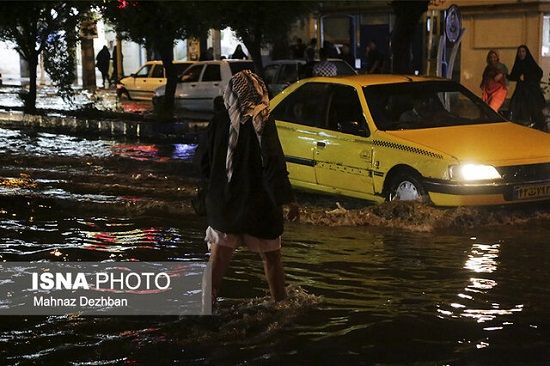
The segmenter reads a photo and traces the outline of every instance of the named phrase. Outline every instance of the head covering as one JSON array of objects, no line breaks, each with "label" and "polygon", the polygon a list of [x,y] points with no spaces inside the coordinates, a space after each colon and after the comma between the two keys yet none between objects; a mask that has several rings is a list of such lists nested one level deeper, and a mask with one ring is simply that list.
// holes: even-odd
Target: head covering
[{"label": "head covering", "polygon": [[[520,45],[517,50],[515,61],[510,74],[513,80],[519,79],[520,75],[523,74],[537,75],[536,77],[539,81],[542,76],[542,69],[538,65],[534,59],[529,49],[526,45]],[[524,48],[526,52],[525,58],[522,61],[519,56],[519,49]]]},{"label": "head covering", "polygon": [[490,59],[491,55],[494,54],[497,58],[497,64],[500,60],[499,59],[499,55],[497,51],[492,49],[488,51],[486,58],[486,62],[489,66],[491,64]]},{"label": "head covering", "polygon": [[230,117],[229,138],[226,162],[226,170],[228,181],[230,181],[233,171],[233,156],[239,135],[240,125],[251,121],[259,141],[261,144],[261,135],[265,124],[269,117],[270,112],[269,107],[269,100],[267,88],[261,78],[249,70],[243,70],[232,77],[223,95],[224,103]]},{"label": "head covering", "polygon": [[[498,52],[492,49],[487,53],[486,60],[487,64],[483,72],[482,79],[480,86],[480,88],[485,89],[491,89],[499,87],[499,85],[505,85],[505,78],[497,85],[495,80],[494,80],[497,75],[502,72],[499,68],[499,57]],[[496,56],[497,60],[496,64],[493,65],[490,60],[493,54]]]},{"label": "head covering", "polygon": [[[534,62],[532,63],[536,63],[529,49],[526,45],[522,45],[518,46],[516,54],[515,62],[522,61],[528,61],[529,63]],[[524,60],[521,60],[519,57],[519,50],[522,48],[524,48],[526,52],[526,56]]]}]

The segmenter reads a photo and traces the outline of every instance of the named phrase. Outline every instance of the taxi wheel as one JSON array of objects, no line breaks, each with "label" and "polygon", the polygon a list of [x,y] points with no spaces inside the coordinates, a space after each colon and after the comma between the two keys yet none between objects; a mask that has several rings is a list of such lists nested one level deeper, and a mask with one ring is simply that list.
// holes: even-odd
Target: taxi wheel
[{"label": "taxi wheel", "polygon": [[400,173],[391,180],[386,198],[389,201],[413,201],[428,202],[428,196],[417,174],[411,173]]}]

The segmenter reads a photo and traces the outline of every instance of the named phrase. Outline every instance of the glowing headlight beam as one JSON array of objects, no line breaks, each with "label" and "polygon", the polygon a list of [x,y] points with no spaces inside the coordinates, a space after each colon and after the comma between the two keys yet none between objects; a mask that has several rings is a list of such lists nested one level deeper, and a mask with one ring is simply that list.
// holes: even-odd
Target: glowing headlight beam
[{"label": "glowing headlight beam", "polygon": [[488,165],[474,164],[463,164],[465,165],[451,166],[451,177],[454,179],[469,181],[484,180],[489,180],[500,179],[501,177],[497,170],[492,166]]}]

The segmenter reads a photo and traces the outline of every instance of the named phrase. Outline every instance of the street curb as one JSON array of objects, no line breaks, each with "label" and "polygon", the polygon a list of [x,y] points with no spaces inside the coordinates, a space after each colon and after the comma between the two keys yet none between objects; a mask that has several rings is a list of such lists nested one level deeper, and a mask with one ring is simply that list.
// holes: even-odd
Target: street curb
[{"label": "street curb", "polygon": [[28,129],[73,135],[82,135],[105,136],[117,138],[177,140],[187,139],[190,135],[196,135],[204,125],[186,121],[181,121],[168,123],[164,123],[145,121],[124,121],[112,120],[80,119],[72,116],[34,115],[26,114],[20,111],[0,111],[0,127],[11,129]]}]

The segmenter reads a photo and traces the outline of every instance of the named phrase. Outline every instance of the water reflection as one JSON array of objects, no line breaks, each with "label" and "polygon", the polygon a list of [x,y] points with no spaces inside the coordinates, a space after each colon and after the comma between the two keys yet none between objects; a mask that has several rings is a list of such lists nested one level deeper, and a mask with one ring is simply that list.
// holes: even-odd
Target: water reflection
[{"label": "water reflection", "polygon": [[[498,260],[501,249],[501,243],[488,244],[476,242],[477,238],[472,237],[473,243],[464,266],[465,269],[476,274],[469,279],[469,284],[465,287],[463,292],[457,294],[459,301],[450,304],[451,310],[438,309],[439,313],[445,317],[460,318],[458,317],[470,318],[479,323],[483,323],[496,320],[497,317],[512,315],[523,310],[523,305],[519,304],[508,308],[502,308],[498,302],[491,300],[491,291],[499,284],[495,276],[489,276],[498,270]],[[490,331],[504,329],[500,325],[498,326],[490,326],[482,329]],[[502,325],[510,325],[511,323],[504,321]],[[489,307],[485,307],[486,303]]]},{"label": "water reflection", "polygon": [[112,155],[142,161],[149,161],[168,162],[172,160],[192,160],[197,146],[196,144],[173,144],[157,145],[135,144],[117,144],[112,147]]},{"label": "water reflection", "polygon": [[492,244],[484,244],[474,243],[472,247],[471,251],[465,264],[464,268],[468,269],[477,273],[489,273],[494,272],[497,268],[497,262],[496,260],[498,257],[500,249],[500,243]]},{"label": "water reflection", "polygon": [[60,134],[25,132],[0,128],[0,154],[6,154],[17,155],[69,157],[87,157],[100,158],[119,157],[142,161],[148,161],[167,162],[171,160],[192,160],[197,144],[158,144],[136,143],[121,143],[111,140],[98,139],[94,140]]},{"label": "water reflection", "polygon": [[[209,319],[111,318],[96,319],[63,317],[36,318],[26,322],[9,320],[0,325],[0,341],[7,345],[4,352],[14,362],[36,356],[38,361],[64,363],[69,355],[74,364],[105,364],[131,355],[140,364],[171,364],[177,361],[187,364],[200,363],[243,364],[248,360],[264,361],[266,356],[276,364],[291,363],[303,364],[318,357],[322,350],[330,349],[318,363],[336,363],[343,360],[358,365],[367,360],[382,364],[473,364],[480,350],[494,356],[495,363],[506,364],[505,356],[499,356],[499,340],[502,347],[513,345],[520,324],[520,333],[539,350],[548,345],[532,320],[544,315],[546,310],[503,305],[519,298],[515,287],[502,290],[508,276],[516,277],[520,283],[530,277],[524,272],[519,277],[510,270],[516,268],[517,248],[506,258],[507,240],[476,240],[465,243],[463,236],[433,236],[364,228],[329,228],[297,224],[289,226],[284,239],[284,256],[288,282],[305,291],[293,298],[292,308],[283,311],[267,308],[262,303],[266,288],[261,261],[256,254],[242,250],[235,256],[223,287],[222,316]],[[160,214],[156,217],[133,217],[93,216],[72,212],[55,220],[29,210],[34,217],[31,223],[23,214],[3,217],[0,232],[6,243],[0,249],[3,260],[87,260],[170,260],[204,259],[204,222],[180,219]],[[532,290],[547,293],[548,274],[542,262],[538,266],[541,276]],[[215,354],[203,349],[203,344],[217,344]],[[308,308],[309,295],[322,299]],[[437,317],[432,309],[442,302],[449,305],[441,306]],[[84,343],[88,353],[77,352]],[[33,329],[32,337],[24,335],[28,328]]]},{"label": "water reflection", "polygon": [[[0,364],[101,364],[165,364],[258,364],[267,362],[274,364],[546,364],[549,359],[547,331],[550,311],[548,227],[534,223],[520,232],[521,225],[512,219],[509,231],[476,227],[477,238],[468,239],[461,233],[406,233],[390,225],[327,228],[321,225],[290,224],[285,232],[283,253],[288,283],[302,290],[289,312],[265,308],[261,300],[267,293],[262,263],[256,254],[242,250],[235,256],[223,286],[224,317],[205,320],[153,318],[19,317],[0,321]],[[195,151],[196,145],[166,145],[89,140],[63,136],[0,130],[0,153],[8,166],[4,179],[0,180],[0,261],[184,261],[205,259],[204,220],[184,212],[180,204],[189,198],[179,190],[185,170]],[[33,167],[28,176],[21,175],[19,160]],[[322,300],[306,308],[308,295]],[[251,306],[241,306],[251,299],[255,301]]]},{"label": "water reflection", "polygon": [[44,220],[40,213],[35,213],[38,217],[21,217],[16,212],[0,220],[0,235],[3,239],[3,244],[0,250],[0,258],[11,261],[26,260],[59,260],[70,261],[115,259],[120,260],[181,260],[193,258],[203,260],[205,251],[202,244],[203,232],[184,232],[176,227],[164,223],[162,219],[144,217],[140,219],[105,217],[61,217],[56,220]]},{"label": "water reflection", "polygon": [[[104,105],[103,101],[99,101],[89,92],[85,90],[82,90],[74,95],[72,103],[69,103],[62,99],[55,87],[42,86],[38,89],[37,94],[36,107],[39,109],[69,110],[77,108],[81,108],[95,100],[98,105]],[[4,107],[23,107],[23,100],[17,96],[21,93],[23,89],[19,87],[3,86],[0,92],[0,105]],[[8,83],[12,84],[16,84],[20,82],[19,80],[8,80]],[[109,103],[106,107],[113,103]]]}]

